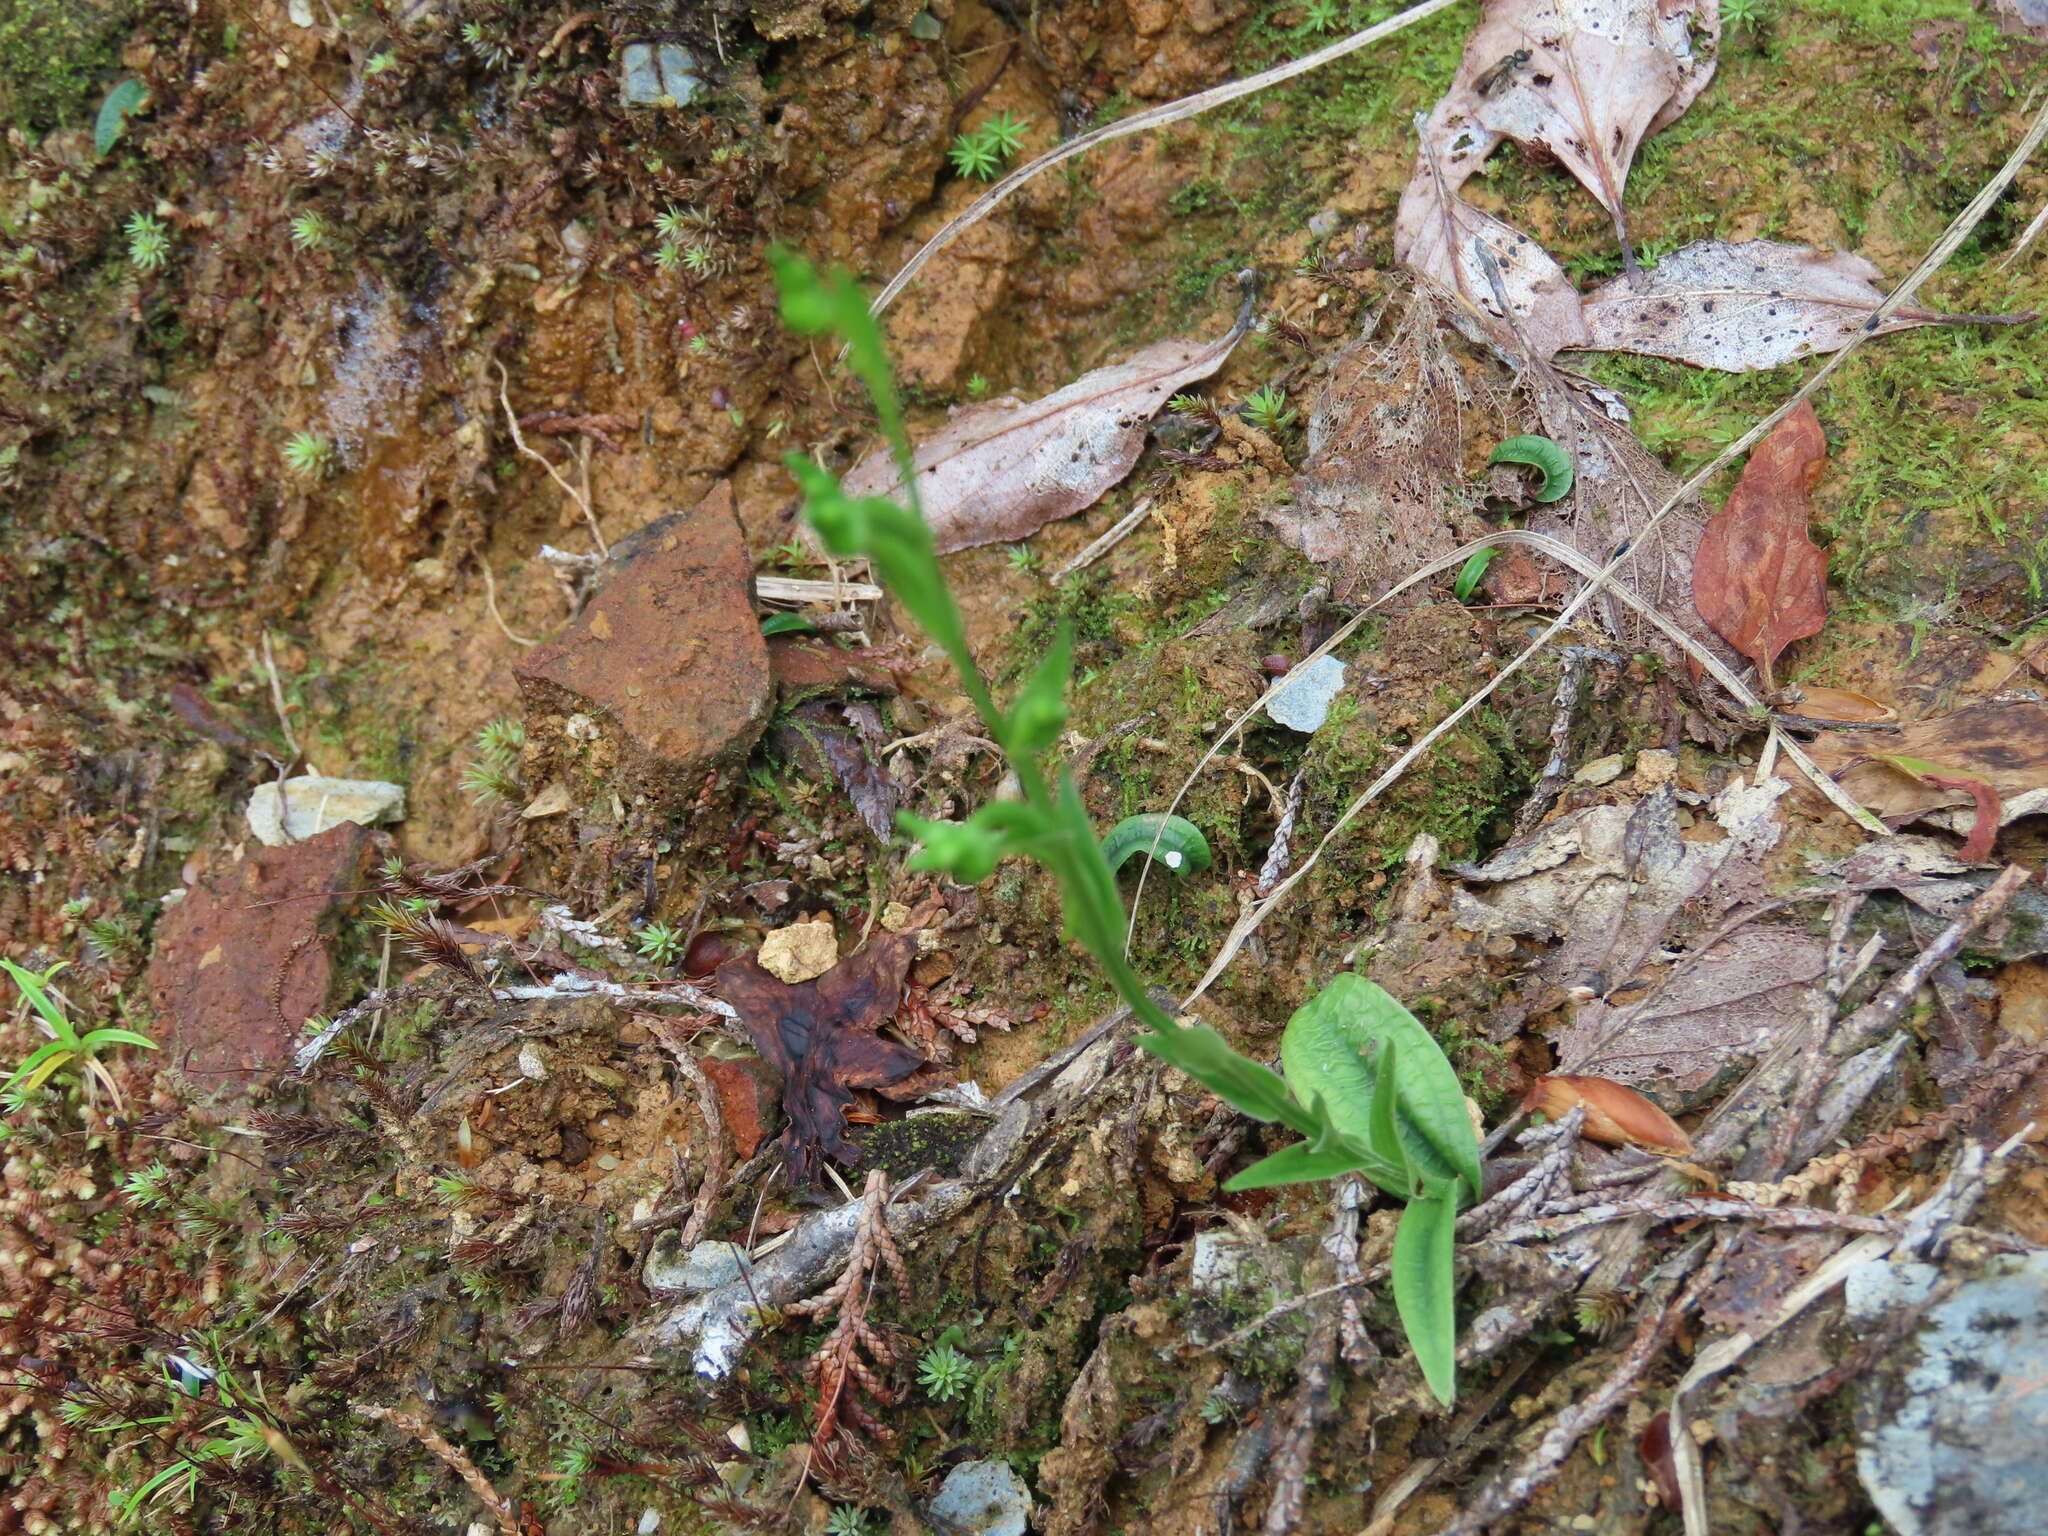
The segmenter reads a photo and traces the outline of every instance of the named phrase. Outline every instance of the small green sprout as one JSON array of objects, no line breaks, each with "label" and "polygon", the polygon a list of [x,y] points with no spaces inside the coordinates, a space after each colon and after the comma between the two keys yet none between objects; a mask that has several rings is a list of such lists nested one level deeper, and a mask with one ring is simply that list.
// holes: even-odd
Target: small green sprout
[{"label": "small green sprout", "polygon": [[1028,120],[1017,118],[1007,110],[997,114],[982,125],[981,134],[1006,160],[1021,148]]},{"label": "small green sprout", "polygon": [[1019,543],[1007,547],[1005,551],[1006,563],[1012,571],[1021,574],[1029,574],[1038,569],[1040,562],[1038,551],[1028,544]]},{"label": "small green sprout", "polygon": [[638,933],[636,943],[639,953],[661,968],[672,964],[679,958],[685,941],[685,934],[671,925],[657,922],[649,924]]},{"label": "small green sprout", "polygon": [[825,1528],[828,1536],[868,1536],[869,1527],[867,1514],[860,1509],[849,1505],[835,1506],[828,1516]]},{"label": "small green sprout", "polygon": [[972,132],[964,132],[957,136],[949,151],[949,158],[959,175],[982,180],[992,180],[1005,163],[1021,146],[1027,122],[1005,111],[988,120]]},{"label": "small green sprout", "polygon": [[1309,0],[1303,25],[1305,30],[1318,31],[1335,30],[1341,23],[1342,0]]},{"label": "small green sprout", "polygon": [[151,214],[139,211],[130,216],[124,227],[128,245],[128,262],[138,271],[155,272],[164,266],[168,258],[170,247],[166,226]]},{"label": "small green sprout", "polygon": [[1275,434],[1286,430],[1296,420],[1296,412],[1286,406],[1286,392],[1278,386],[1268,386],[1252,393],[1244,403],[1241,413],[1248,423],[1266,433]]},{"label": "small green sprout", "polygon": [[171,1170],[159,1159],[148,1167],[126,1175],[120,1182],[122,1190],[130,1204],[142,1209],[162,1209],[170,1203],[171,1197],[166,1186],[171,1177]]},{"label": "small green sprout", "polygon": [[947,1402],[963,1395],[971,1385],[975,1373],[971,1362],[949,1343],[941,1343],[926,1351],[920,1358],[919,1382],[933,1398],[941,1402]]},{"label": "small green sprout", "polygon": [[387,50],[373,55],[365,62],[364,75],[371,77],[381,74],[394,66],[396,62],[394,54]]},{"label": "small green sprout", "polygon": [[476,738],[474,758],[464,774],[463,785],[477,803],[513,804],[521,798],[523,787],[519,772],[519,758],[525,742],[524,726],[510,717],[499,717],[486,724]]},{"label": "small green sprout", "polygon": [[98,1056],[111,1045],[126,1044],[154,1050],[157,1042],[133,1030],[106,1027],[79,1034],[68,1018],[62,999],[52,990],[51,981],[66,965],[62,961],[41,972],[30,971],[12,962],[0,958],[0,967],[12,980],[51,1038],[31,1052],[0,1085],[0,1098],[10,1110],[22,1107],[62,1068],[74,1062],[86,1070],[88,1084],[106,1088],[118,1108],[124,1104],[117,1084]]},{"label": "small green sprout", "polygon": [[282,451],[286,466],[291,473],[303,479],[316,481],[327,477],[337,467],[338,459],[333,442],[315,433],[302,431],[294,434],[287,440]]},{"label": "small green sprout", "polygon": [[965,382],[965,392],[970,399],[977,400],[985,398],[991,390],[991,384],[982,374],[974,373]]},{"label": "small green sprout", "polygon": [[669,244],[662,244],[657,247],[653,259],[657,267],[664,273],[673,273],[681,266],[682,256],[677,247]]},{"label": "small green sprout", "polygon": [[1464,564],[1454,582],[1453,595],[1458,603],[1468,603],[1476,592],[1488,568],[1499,553],[1498,549],[1489,547],[1475,552]]},{"label": "small green sprout", "polygon": [[293,244],[301,250],[317,249],[327,244],[332,234],[331,228],[318,212],[308,211],[295,216],[290,222],[290,236]]},{"label": "small green sprout", "polygon": [[1724,32],[1742,28],[1754,31],[1761,20],[1768,0],[1721,0],[1720,15]]}]

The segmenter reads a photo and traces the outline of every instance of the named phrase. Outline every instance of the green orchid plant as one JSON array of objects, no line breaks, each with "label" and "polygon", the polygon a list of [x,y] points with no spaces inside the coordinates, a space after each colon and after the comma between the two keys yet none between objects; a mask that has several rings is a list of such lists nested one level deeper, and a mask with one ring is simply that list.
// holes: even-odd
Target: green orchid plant
[{"label": "green orchid plant", "polygon": [[11,1109],[20,1107],[66,1065],[76,1062],[86,1068],[90,1081],[106,1088],[118,1108],[123,1104],[116,1082],[97,1056],[108,1047],[123,1044],[156,1050],[156,1042],[136,1031],[108,1026],[79,1035],[51,988],[52,979],[66,966],[62,961],[39,974],[0,958],[0,967],[15,983],[52,1038],[31,1052],[0,1085],[0,1097]]},{"label": "green orchid plant", "polygon": [[905,501],[849,496],[835,476],[801,454],[786,460],[803,493],[804,515],[833,556],[866,559],[880,582],[950,658],[971,701],[1014,772],[1021,795],[984,806],[963,822],[937,822],[899,813],[899,828],[921,845],[908,864],[970,884],[986,880],[1005,857],[1022,856],[1046,867],[1059,882],[1066,932],[1089,954],[1145,1030],[1136,1043],[1257,1120],[1284,1125],[1306,1138],[1245,1169],[1225,1186],[1236,1190],[1360,1175],[1405,1204],[1390,1263],[1394,1303],[1426,1381],[1441,1402],[1450,1404],[1455,1388],[1454,1227],[1459,1207],[1477,1196],[1481,1181],[1476,1134],[1453,1068],[1433,1038],[1397,999],[1361,976],[1340,975],[1294,1015],[1281,1040],[1283,1075],[1235,1050],[1207,1025],[1181,1023],[1156,1004],[1123,952],[1124,914],[1115,874],[1071,775],[1048,761],[1065,723],[1072,668],[1072,634],[1062,631],[1007,708],[1000,705],[975,661],[919,502],[910,441],[883,340],[861,293],[844,273],[821,274],[799,256],[779,248],[772,252],[785,324],[801,336],[835,335],[869,395],[898,471]]}]

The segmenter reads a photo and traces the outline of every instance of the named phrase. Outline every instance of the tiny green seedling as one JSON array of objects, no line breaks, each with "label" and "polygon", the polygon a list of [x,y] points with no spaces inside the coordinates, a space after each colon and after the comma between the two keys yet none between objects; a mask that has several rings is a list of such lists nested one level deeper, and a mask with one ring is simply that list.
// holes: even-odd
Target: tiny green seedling
[{"label": "tiny green seedling", "polygon": [[282,454],[287,469],[296,476],[308,480],[320,480],[332,473],[338,462],[336,450],[331,441],[315,433],[301,432],[292,435],[285,443]]},{"label": "tiny green seedling", "polygon": [[312,250],[320,248],[329,243],[333,231],[324,218],[316,211],[308,211],[295,216],[290,222],[290,236],[295,247],[301,250]]},{"label": "tiny green seedling", "polygon": [[925,1352],[920,1359],[919,1383],[935,1400],[946,1402],[964,1395],[972,1384],[975,1373],[972,1363],[949,1343],[941,1342]]},{"label": "tiny green seedling", "polygon": [[137,211],[127,220],[124,229],[128,244],[127,258],[131,266],[142,272],[155,272],[164,266],[168,258],[170,247],[167,229],[161,220],[148,213]]},{"label": "tiny green seedling", "polygon": [[464,774],[464,786],[476,803],[508,805],[520,800],[523,788],[519,773],[519,760],[526,739],[523,724],[508,717],[499,717],[489,722],[479,731],[475,747],[475,755]]},{"label": "tiny green seedling", "polygon": [[1271,435],[1285,431],[1296,420],[1296,412],[1288,408],[1286,392],[1277,386],[1268,386],[1252,393],[1243,403],[1242,414],[1247,422],[1258,429]]},{"label": "tiny green seedling", "polygon": [[51,989],[52,978],[66,966],[63,961],[42,972],[32,972],[10,961],[0,959],[0,968],[10,977],[52,1038],[29,1054],[0,1086],[0,1096],[11,1110],[20,1108],[61,1069],[74,1062],[86,1069],[88,1083],[106,1088],[118,1109],[125,1107],[117,1083],[97,1056],[109,1047],[124,1044],[154,1050],[158,1043],[134,1030],[106,1026],[80,1035],[70,1021],[58,996]]},{"label": "tiny green seedling", "polygon": [[1467,559],[1454,582],[1453,595],[1458,603],[1469,603],[1476,592],[1486,572],[1499,552],[1496,548],[1489,547],[1476,552]]},{"label": "tiny green seedling", "polygon": [[680,957],[686,936],[672,925],[656,922],[642,928],[635,939],[639,953],[658,967],[670,966]]},{"label": "tiny green seedling", "polygon": [[957,136],[949,151],[949,158],[958,174],[982,180],[992,180],[1008,160],[1021,147],[1027,120],[1017,118],[1006,111],[997,114],[972,132],[964,132]]},{"label": "tiny green seedling", "polygon": [[844,343],[849,367],[865,386],[908,501],[850,496],[832,473],[800,454],[785,460],[803,495],[803,513],[831,555],[867,558],[876,577],[953,662],[963,691],[1002,750],[1019,787],[1017,797],[986,803],[964,822],[937,822],[899,812],[898,827],[923,845],[908,864],[970,885],[987,879],[1005,857],[1027,856],[1058,879],[1067,934],[1085,949],[1145,1031],[1136,1042],[1254,1119],[1286,1125],[1306,1139],[1257,1163],[1230,1182],[1235,1190],[1360,1174],[1404,1204],[1390,1261],[1396,1309],[1429,1387],[1447,1405],[1455,1389],[1454,1231],[1457,1212],[1480,1188],[1478,1142],[1455,1071],[1434,1039],[1395,998],[1361,976],[1339,975],[1294,1015],[1282,1040],[1283,1077],[1202,1025],[1183,1026],[1159,1005],[1124,954],[1124,912],[1113,869],[1070,772],[1045,761],[1066,725],[1072,633],[1063,627],[1008,707],[1000,706],[978,665],[923,517],[911,444],[881,333],[857,287],[842,272],[823,277],[797,255],[771,248],[785,324],[800,335],[834,334]]}]

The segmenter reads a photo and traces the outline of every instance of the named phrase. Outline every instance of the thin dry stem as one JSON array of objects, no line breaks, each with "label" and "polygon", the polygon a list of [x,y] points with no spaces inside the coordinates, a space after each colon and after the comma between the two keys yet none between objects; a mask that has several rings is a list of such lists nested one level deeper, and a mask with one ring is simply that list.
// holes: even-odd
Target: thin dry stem
[{"label": "thin dry stem", "polygon": [[422,1417],[396,1409],[368,1403],[352,1404],[353,1413],[365,1418],[387,1422],[416,1440],[432,1454],[457,1473],[492,1515],[501,1536],[522,1536],[518,1514],[511,1502],[503,1497],[463,1451],[449,1442]]}]

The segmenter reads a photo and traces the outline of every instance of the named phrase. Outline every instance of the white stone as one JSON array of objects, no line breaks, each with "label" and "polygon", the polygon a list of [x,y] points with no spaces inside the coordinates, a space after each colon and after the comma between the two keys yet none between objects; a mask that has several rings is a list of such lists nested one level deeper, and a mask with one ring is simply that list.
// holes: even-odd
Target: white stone
[{"label": "white stone", "polygon": [[303,841],[348,821],[367,826],[402,820],[405,814],[405,788],[389,782],[331,778],[318,775],[304,775],[285,781],[283,788],[289,818],[279,816],[279,785],[274,781],[260,785],[252,794],[247,810],[248,828],[267,847]]},{"label": "white stone", "polygon": [[1324,724],[1332,702],[1343,689],[1347,668],[1345,663],[1333,655],[1325,655],[1294,669],[1285,679],[1281,688],[1267,703],[1266,711],[1275,722],[1304,734],[1312,734]]},{"label": "white stone", "polygon": [[993,1459],[963,1462],[951,1468],[930,1506],[930,1513],[945,1526],[979,1536],[1024,1536],[1031,1507],[1030,1493],[1007,1461]]}]

